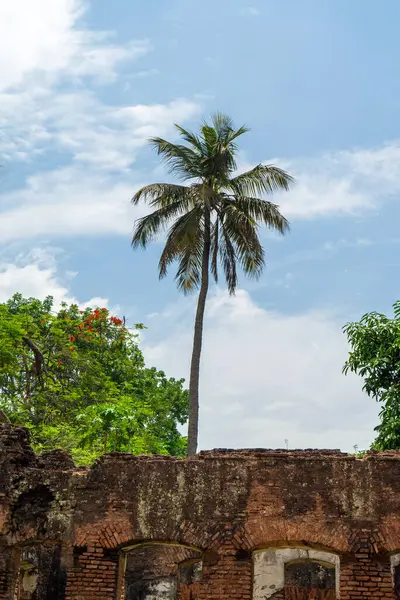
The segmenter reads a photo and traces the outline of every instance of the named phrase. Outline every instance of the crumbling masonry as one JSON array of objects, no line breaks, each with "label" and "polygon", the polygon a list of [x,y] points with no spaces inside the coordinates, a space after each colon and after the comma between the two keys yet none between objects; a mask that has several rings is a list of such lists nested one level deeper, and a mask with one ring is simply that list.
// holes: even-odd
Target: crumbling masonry
[{"label": "crumbling masonry", "polygon": [[32,452],[25,429],[0,425],[0,600],[152,600],[159,597],[168,600],[311,600],[400,600],[400,454],[369,454],[362,459],[332,451],[278,451],[264,450],[203,452],[188,461],[165,457],[137,457],[125,454],[107,454],[92,469],[76,468],[67,453],[59,451],[37,456]]}]

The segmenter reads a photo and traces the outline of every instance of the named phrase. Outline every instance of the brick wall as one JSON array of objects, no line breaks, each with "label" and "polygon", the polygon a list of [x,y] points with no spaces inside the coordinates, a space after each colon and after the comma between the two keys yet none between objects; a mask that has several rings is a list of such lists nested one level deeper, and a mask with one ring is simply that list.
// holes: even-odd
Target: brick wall
[{"label": "brick wall", "polygon": [[203,567],[203,578],[195,600],[220,599],[231,599],[250,600],[252,587],[252,563],[251,556],[246,559],[238,560],[237,555],[237,547],[231,542],[226,542],[218,548],[218,557],[209,561],[205,560]]},{"label": "brick wall", "polygon": [[[189,584],[180,580],[177,593],[178,600],[251,600],[253,593],[253,552],[268,548],[300,548],[329,553],[339,558],[341,600],[395,600],[390,561],[390,556],[400,552],[400,453],[370,453],[362,460],[334,451],[270,451],[258,450],[206,452],[187,460],[164,457],[138,457],[115,453],[105,456],[90,469],[76,468],[65,453],[51,453],[38,457],[31,451],[25,429],[0,424],[0,600],[13,600],[13,586],[19,567],[14,558],[23,548],[32,544],[40,548],[39,583],[31,600],[121,600],[123,596],[123,559],[127,548],[140,544],[173,543],[157,557],[143,546],[137,555],[135,577],[147,577],[156,572],[177,575],[179,562],[202,556],[202,579]],[[285,590],[283,585],[275,591],[273,600],[284,600]],[[135,571],[130,563],[126,573]]]},{"label": "brick wall", "polygon": [[12,599],[13,577],[12,550],[10,549],[0,549],[0,600],[8,600]]},{"label": "brick wall", "polygon": [[81,552],[75,552],[74,557],[74,564],[67,572],[67,582],[65,600],[115,600],[118,569],[118,552],[108,552],[103,548],[94,546],[90,546]]},{"label": "brick wall", "polygon": [[368,600],[372,598],[375,600],[393,600],[396,598],[394,590],[394,585],[389,558],[386,554],[380,555],[376,540],[376,534],[364,530],[352,539],[352,547],[353,553],[349,556],[342,557],[341,564],[341,600]]}]

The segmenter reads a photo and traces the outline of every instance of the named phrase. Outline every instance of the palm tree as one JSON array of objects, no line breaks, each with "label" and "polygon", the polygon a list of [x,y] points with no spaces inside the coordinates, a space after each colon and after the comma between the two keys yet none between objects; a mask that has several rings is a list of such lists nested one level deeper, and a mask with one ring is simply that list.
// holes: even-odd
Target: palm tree
[{"label": "palm tree", "polygon": [[261,164],[242,174],[236,175],[237,139],[249,130],[243,126],[236,130],[230,117],[218,113],[212,116],[211,125],[204,122],[198,134],[190,132],[179,126],[175,126],[186,144],[174,144],[158,137],[148,140],[164,162],[170,174],[177,176],[185,185],[158,183],[145,186],[134,195],[132,201],[135,205],[142,201],[147,202],[154,211],[136,221],[132,239],[132,248],[145,248],[159,233],[168,229],[166,242],[159,261],[159,277],[164,278],[171,263],[178,261],[176,280],[178,288],[186,294],[199,289],[195,323],[189,385],[189,414],[187,455],[194,455],[197,451],[199,395],[199,374],[203,332],[203,322],[210,275],[218,283],[218,265],[222,267],[229,293],[234,294],[238,281],[237,272],[239,266],[247,276],[259,278],[265,264],[264,250],[258,236],[260,223],[283,234],[289,230],[289,223],[281,214],[277,205],[259,197],[280,190],[288,190],[293,180],[286,172],[274,166]]}]

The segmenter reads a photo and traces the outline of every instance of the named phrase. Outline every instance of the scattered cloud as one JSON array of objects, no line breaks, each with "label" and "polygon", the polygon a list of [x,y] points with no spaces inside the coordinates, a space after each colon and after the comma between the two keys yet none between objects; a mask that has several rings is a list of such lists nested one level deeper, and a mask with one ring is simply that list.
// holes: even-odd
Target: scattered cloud
[{"label": "scattered cloud", "polygon": [[[26,0],[17,1],[0,8],[0,27],[6,28],[1,39],[0,78],[1,84],[0,149],[3,161],[22,160],[29,164],[46,156],[60,155],[62,165],[52,171],[37,172],[12,191],[0,196],[0,242],[48,235],[69,236],[100,233],[127,234],[135,215],[127,202],[136,187],[150,175],[132,171],[141,150],[151,135],[173,136],[173,122],[187,122],[200,114],[199,99],[176,99],[164,104],[120,106],[106,104],[96,92],[89,78],[107,75],[109,83],[118,76],[120,61],[137,59],[151,49],[150,41],[133,41],[120,45],[114,43],[110,32],[94,32],[83,27],[81,19],[87,5],[83,0],[39,0],[45,16],[42,21],[37,10]],[[326,156],[273,161],[285,168],[296,177],[297,183],[291,192],[273,197],[290,220],[323,218],[338,215],[352,215],[376,210],[381,203],[398,196],[400,189],[400,144],[394,142],[378,148],[337,152]],[[136,71],[136,76],[144,76],[155,70]],[[15,23],[16,33],[11,36],[9,25]],[[255,8],[249,5],[246,10],[254,13]]]},{"label": "scattered cloud", "polygon": [[364,150],[342,151],[319,157],[290,161],[277,161],[296,178],[296,184],[290,194],[282,194],[278,200],[283,212],[291,219],[303,219],[318,218],[334,215],[352,215],[374,211],[385,202],[397,197],[400,191],[400,145],[396,140],[380,147]]},{"label": "scattered cloud", "polygon": [[[96,87],[100,78],[102,83],[111,83],[119,74],[119,66],[122,61],[137,59],[152,49],[148,41],[132,41],[122,45],[113,43],[111,32],[95,32],[82,27],[82,18],[88,2],[81,0],[41,0],[34,5],[26,0],[18,0],[0,8],[0,151],[5,172],[12,161],[23,161],[29,166],[36,166],[35,174],[0,196],[0,244],[40,237],[61,237],[79,235],[125,234],[131,231],[133,220],[143,213],[144,208],[134,209],[128,204],[143,175],[132,171],[138,153],[152,135],[173,135],[173,123],[186,121],[199,113],[200,108],[197,102],[179,98],[164,104],[122,106],[104,103]],[[49,161],[46,170],[41,170],[45,160]],[[55,161],[58,167],[48,169]]]},{"label": "scattered cloud", "polygon": [[353,241],[342,238],[336,241],[326,241],[323,246],[324,250],[331,252],[335,252],[343,249],[352,248],[365,248],[370,246],[375,243],[366,238],[358,238]]},{"label": "scattered cloud", "polygon": [[[395,140],[375,148],[335,152],[327,155],[310,157],[300,157],[293,159],[278,158],[265,160],[263,164],[273,164],[284,169],[295,178],[295,184],[290,192],[275,194],[271,200],[280,205],[283,213],[291,220],[306,220],[336,216],[352,216],[376,212],[382,204],[397,198],[400,192],[400,142]],[[255,166],[242,157],[237,172],[242,172]]]},{"label": "scattered cloud", "polygon": [[[351,451],[355,443],[360,448],[367,447],[373,439],[373,428],[377,423],[378,407],[362,393],[359,378],[341,375],[348,351],[345,337],[341,330],[344,318],[328,312],[315,311],[299,314],[284,314],[268,311],[257,305],[246,291],[240,289],[234,298],[220,291],[209,300],[205,329],[201,379],[201,391],[200,444],[202,448],[223,447],[284,447],[285,439],[289,440],[290,447],[337,447]],[[145,356],[150,363],[161,366],[171,375],[188,377],[191,350],[193,302],[183,299],[179,304],[153,316],[148,322],[149,329],[144,340]]]},{"label": "scattered cloud", "polygon": [[[24,187],[0,197],[2,216],[0,223],[0,242],[48,234],[66,236],[101,233],[125,234],[131,226],[133,213],[127,201],[140,183],[129,169],[139,150],[154,133],[165,135],[172,134],[171,124],[177,120],[186,121],[198,114],[199,105],[187,100],[176,100],[166,105],[141,105],[118,108],[113,111],[81,97],[75,105],[73,98],[66,99],[61,97],[55,101],[54,120],[58,125],[54,131],[38,126],[32,129],[33,136],[44,137],[54,135],[62,146],[73,151],[73,163],[65,168],[39,174],[29,179]],[[277,160],[272,162],[281,165],[296,176],[297,183],[291,192],[274,197],[274,201],[280,204],[282,212],[291,220],[318,218],[340,215],[352,215],[377,209],[380,203],[396,198],[400,190],[400,149],[395,144],[371,151],[339,153],[320,159],[294,161],[290,164]],[[370,240],[360,239],[354,242],[342,240],[334,243],[340,245],[367,246]],[[113,177],[114,170],[125,174],[117,183]],[[62,105],[70,106],[63,117]],[[328,241],[325,249],[332,249],[333,242]],[[60,211],[66,216],[62,222],[59,218]],[[243,163],[240,170],[250,167]],[[70,207],[76,207],[75,215]]]},{"label": "scattered cloud", "polygon": [[116,181],[106,174],[87,172],[83,169],[71,167],[39,174],[29,178],[26,187],[4,196],[0,222],[0,245],[17,240],[26,240],[34,238],[63,238],[73,236],[87,236],[111,234],[128,235],[132,229],[134,220],[144,214],[144,206],[134,207],[128,202],[140,184],[127,181]]},{"label": "scattered cloud", "polygon": [[64,276],[59,276],[57,268],[57,257],[63,252],[58,248],[47,248],[39,247],[26,254],[21,253],[12,261],[0,260],[0,302],[6,302],[14,293],[19,293],[26,297],[34,297],[42,300],[50,295],[54,297],[54,307],[58,308],[62,302],[75,303],[82,307],[93,306],[108,307],[108,300],[100,297],[81,302],[71,295],[68,288],[68,284],[71,280],[71,273],[67,272]]},{"label": "scattered cloud", "polygon": [[76,91],[54,93],[52,89],[38,88],[16,95],[12,92],[3,94],[0,99],[2,106],[0,125],[2,133],[0,144],[3,159],[16,159],[31,160],[35,155],[57,151],[67,152],[72,161],[116,172],[128,169],[136,160],[138,150],[146,144],[148,137],[155,134],[167,135],[173,131],[173,124],[176,120],[185,121],[197,115],[200,109],[198,103],[185,99],[176,99],[167,104],[121,106],[111,106],[103,104],[88,89]]},{"label": "scattered cloud", "polygon": [[91,76],[114,78],[116,66],[122,61],[136,59],[151,50],[148,40],[131,41],[123,45],[112,43],[112,32],[95,32],[82,27],[81,22],[88,5],[85,0],[36,0],[33,4],[31,0],[16,0],[0,4],[0,91],[26,83],[26,79],[44,79],[48,82],[62,76],[76,77]]}]

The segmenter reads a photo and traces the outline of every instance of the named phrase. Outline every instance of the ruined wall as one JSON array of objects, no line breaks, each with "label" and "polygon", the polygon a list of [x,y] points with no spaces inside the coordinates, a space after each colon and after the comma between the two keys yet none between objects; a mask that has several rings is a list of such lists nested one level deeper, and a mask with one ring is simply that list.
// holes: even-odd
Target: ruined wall
[{"label": "ruined wall", "polygon": [[159,598],[183,600],[236,600],[287,599],[396,600],[395,585],[400,588],[400,454],[369,454],[362,460],[334,451],[272,451],[264,450],[203,452],[188,461],[165,457],[136,457],[124,454],[107,454],[91,469],[76,468],[67,454],[60,451],[34,456],[24,429],[0,425],[0,600],[129,600]]}]

